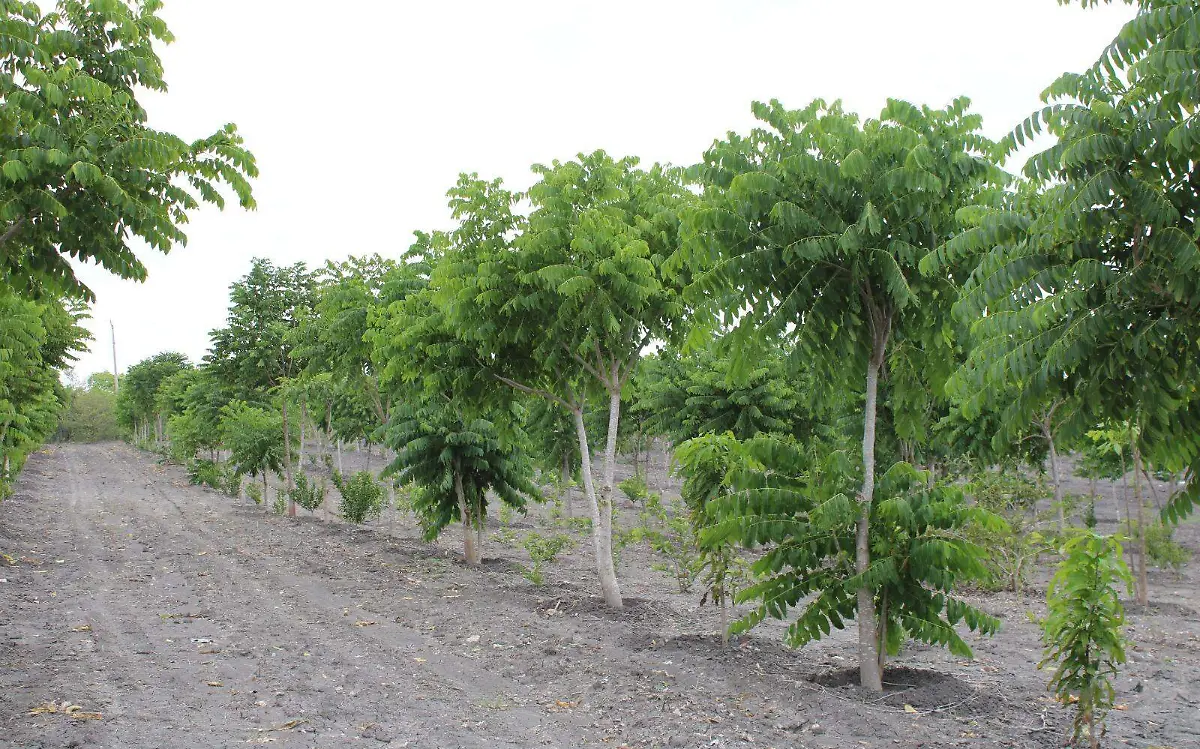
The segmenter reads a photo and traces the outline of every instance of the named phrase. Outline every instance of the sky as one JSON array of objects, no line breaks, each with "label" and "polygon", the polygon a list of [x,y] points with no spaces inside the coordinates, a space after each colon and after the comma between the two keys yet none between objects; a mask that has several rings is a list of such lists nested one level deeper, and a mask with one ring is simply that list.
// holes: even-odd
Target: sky
[{"label": "sky", "polygon": [[254,183],[257,211],[199,209],[185,228],[190,242],[167,255],[136,245],[150,273],[145,283],[118,280],[91,266],[77,271],[98,296],[89,325],[96,339],[76,365],[77,377],[113,367],[109,323],[115,328],[119,369],[164,350],[181,351],[197,362],[207,350],[210,331],[225,324],[228,286],[248,271],[253,257],[320,267],[326,260],[373,253],[395,258],[411,244],[413,230],[448,228],[445,194],[460,172],[472,171],[522,189],[532,182],[529,166],[603,148],[614,156],[637,155],[645,162],[694,163],[715,138],[752,128],[751,101],[775,98],[797,109],[816,98],[839,99],[865,117],[877,114],[889,96],[938,107],[967,94],[991,137],[1000,137],[1040,105],[1040,92],[1062,72],[1086,69],[1134,12],[1123,3],[1087,10],[1046,0],[621,0],[598,2],[522,0],[346,0],[333,4],[310,0],[168,0],[162,15],[178,40],[161,50],[170,91],[143,95],[151,126],[193,140],[234,121],[257,158],[261,176]]}]

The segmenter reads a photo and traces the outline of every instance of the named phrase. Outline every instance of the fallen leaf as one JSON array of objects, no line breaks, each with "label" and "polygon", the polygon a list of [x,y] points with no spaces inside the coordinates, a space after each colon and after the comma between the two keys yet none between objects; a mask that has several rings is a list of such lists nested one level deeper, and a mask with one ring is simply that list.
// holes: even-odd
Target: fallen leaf
[{"label": "fallen leaf", "polygon": [[211,687],[222,687],[225,685],[221,682],[217,681],[210,681],[205,684]]},{"label": "fallen leaf", "polygon": [[420,657],[415,657],[414,660],[419,663],[423,663],[427,662],[427,659]]},{"label": "fallen leaf", "polygon": [[281,731],[293,729],[302,724],[309,721],[306,719],[295,719],[286,722],[273,730]]},{"label": "fallen leaf", "polygon": [[91,632],[92,630],[91,625],[85,624],[71,628],[73,632]]},{"label": "fallen leaf", "polygon": [[1113,710],[1123,711],[1128,711],[1128,706],[1124,704],[1118,704],[1113,706]]},{"label": "fallen leaf", "polygon": [[919,711],[909,704],[904,704],[903,709],[905,713],[915,714],[919,714]]}]

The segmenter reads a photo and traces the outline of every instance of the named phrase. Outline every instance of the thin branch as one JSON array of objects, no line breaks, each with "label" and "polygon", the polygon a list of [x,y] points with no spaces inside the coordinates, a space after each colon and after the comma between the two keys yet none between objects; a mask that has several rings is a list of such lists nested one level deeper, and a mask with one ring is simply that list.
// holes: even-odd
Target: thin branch
[{"label": "thin branch", "polygon": [[26,222],[26,217],[22,217],[6,230],[3,235],[0,235],[0,246],[2,246],[18,232],[23,227]]}]

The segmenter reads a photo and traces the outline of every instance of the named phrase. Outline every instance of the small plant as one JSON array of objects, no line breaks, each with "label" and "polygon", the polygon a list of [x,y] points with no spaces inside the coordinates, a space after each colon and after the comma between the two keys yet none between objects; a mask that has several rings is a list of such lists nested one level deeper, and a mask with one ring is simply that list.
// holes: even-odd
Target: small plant
[{"label": "small plant", "polygon": [[1180,572],[1191,559],[1191,550],[1174,540],[1173,536],[1174,530],[1160,522],[1156,522],[1146,526],[1146,550],[1149,561],[1161,569],[1171,569],[1176,572]]},{"label": "small plant", "polygon": [[360,471],[353,474],[346,480],[339,471],[333,471],[333,482],[342,497],[340,508],[343,518],[349,522],[360,524],[381,514],[384,502],[384,487],[376,481],[369,471]]},{"label": "small plant", "polygon": [[315,482],[310,480],[305,473],[299,472],[294,478],[295,486],[290,493],[292,500],[298,505],[312,513],[323,505],[327,489],[323,479],[319,485]]},{"label": "small plant", "polygon": [[217,485],[220,478],[220,469],[214,461],[203,459],[193,459],[187,465],[187,471],[190,481],[193,485],[197,485],[213,487]]},{"label": "small plant", "polygon": [[1086,734],[1093,749],[1097,748],[1104,717],[1114,702],[1113,679],[1125,661],[1124,612],[1120,599],[1120,585],[1132,590],[1132,579],[1124,562],[1120,543],[1113,538],[1086,531],[1069,540],[1063,548],[1064,558],[1051,581],[1047,598],[1048,614],[1043,624],[1044,657],[1039,666],[1053,665],[1055,670],[1048,687],[1061,702],[1076,704],[1072,738],[1076,743]]},{"label": "small plant", "polygon": [[545,581],[543,565],[553,561],[562,551],[574,548],[575,542],[571,537],[564,534],[556,534],[549,536],[543,536],[537,533],[531,533],[524,539],[524,546],[530,556],[532,565],[523,571],[523,575],[533,584],[539,586],[543,585]]},{"label": "small plant", "polygon": [[272,504],[272,511],[276,514],[281,516],[285,514],[287,510],[287,493],[281,489],[277,489],[276,492],[274,501]]},{"label": "small plant", "polygon": [[618,483],[617,488],[632,502],[636,504],[642,502],[648,498],[649,494],[648,488],[644,478],[640,473],[636,473],[627,479]]},{"label": "small plant", "polygon": [[981,587],[991,590],[1006,589],[1020,594],[1037,557],[1056,548],[1052,528],[1057,509],[1053,508],[1049,514],[1039,516],[1036,512],[1037,502],[1050,498],[1050,492],[1041,479],[1026,477],[1015,470],[984,470],[973,474],[964,490],[974,498],[977,505],[999,516],[1004,522],[995,526],[975,525],[968,530],[969,538],[987,550],[989,562]]},{"label": "small plant", "polygon": [[216,488],[223,494],[232,498],[240,497],[242,485],[242,476],[235,466],[222,464],[220,468],[220,473]]},{"label": "small plant", "polygon": [[703,566],[693,523],[686,513],[668,513],[658,493],[650,493],[647,498],[645,508],[640,514],[640,524],[632,532],[632,541],[644,541],[657,553],[666,559],[666,563],[652,563],[651,568],[667,575],[674,580],[680,593],[689,593]]},{"label": "small plant", "polygon": [[505,503],[500,503],[499,512],[499,521],[502,526],[508,526],[512,524],[516,514],[512,507]]},{"label": "small plant", "polygon": [[263,492],[263,488],[256,483],[252,482],[246,485],[245,489],[247,497],[251,499],[257,505],[261,505],[264,499]]}]

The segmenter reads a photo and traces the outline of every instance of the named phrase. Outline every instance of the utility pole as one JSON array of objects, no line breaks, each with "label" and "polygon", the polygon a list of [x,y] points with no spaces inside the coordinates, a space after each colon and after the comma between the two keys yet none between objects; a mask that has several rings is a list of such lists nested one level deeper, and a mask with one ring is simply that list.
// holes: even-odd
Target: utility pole
[{"label": "utility pole", "polygon": [[115,336],[115,326],[110,318],[110,329],[112,340],[113,363],[114,385],[114,396],[119,392],[119,377],[117,365],[116,345]]}]

